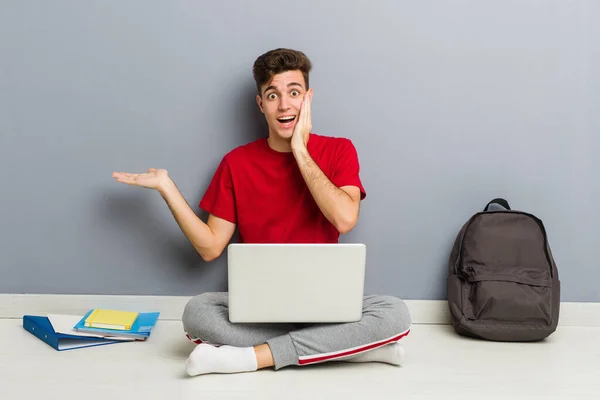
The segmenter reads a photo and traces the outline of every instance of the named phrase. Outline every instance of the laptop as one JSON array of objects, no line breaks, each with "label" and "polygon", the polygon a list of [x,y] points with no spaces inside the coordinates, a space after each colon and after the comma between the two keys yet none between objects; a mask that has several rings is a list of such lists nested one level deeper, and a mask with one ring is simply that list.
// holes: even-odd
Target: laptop
[{"label": "laptop", "polygon": [[232,243],[228,245],[227,254],[228,268],[229,319],[233,323],[342,323],[359,321],[362,316],[366,260],[366,246],[361,244],[241,244]]}]

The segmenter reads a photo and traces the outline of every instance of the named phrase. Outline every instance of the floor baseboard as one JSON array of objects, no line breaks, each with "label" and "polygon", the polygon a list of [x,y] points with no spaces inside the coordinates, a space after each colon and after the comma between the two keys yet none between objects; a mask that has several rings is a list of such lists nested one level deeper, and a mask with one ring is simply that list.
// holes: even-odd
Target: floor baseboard
[{"label": "floor baseboard", "polygon": [[[159,311],[161,320],[180,320],[184,306],[191,297],[187,296],[134,296],[112,295],[81,295],[59,294],[0,294],[0,318],[21,318],[25,315],[45,315],[49,313],[62,314],[82,315],[92,308],[104,308],[127,309],[138,311]],[[581,326],[600,327],[600,303],[561,302],[559,326]],[[449,324],[450,319],[447,302],[443,300],[404,300],[411,311],[411,317],[414,324]]]}]

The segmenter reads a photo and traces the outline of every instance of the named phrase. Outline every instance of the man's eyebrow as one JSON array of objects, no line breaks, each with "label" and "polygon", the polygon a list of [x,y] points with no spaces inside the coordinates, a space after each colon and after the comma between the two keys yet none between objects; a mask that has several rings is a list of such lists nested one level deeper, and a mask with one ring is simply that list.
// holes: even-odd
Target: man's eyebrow
[{"label": "man's eyebrow", "polygon": [[[302,84],[301,84],[297,82],[290,82],[287,86],[287,87],[298,86],[302,88],[303,87]],[[262,92],[265,93],[270,90],[277,90],[277,89],[274,85],[270,85]]]}]

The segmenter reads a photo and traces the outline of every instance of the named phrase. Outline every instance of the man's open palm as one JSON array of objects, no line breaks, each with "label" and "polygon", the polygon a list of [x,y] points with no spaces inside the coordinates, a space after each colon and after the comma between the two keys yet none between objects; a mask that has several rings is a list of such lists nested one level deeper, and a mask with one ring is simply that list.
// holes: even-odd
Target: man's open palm
[{"label": "man's open palm", "polygon": [[136,174],[120,172],[113,172],[112,176],[116,181],[135,186],[139,186],[151,189],[157,189],[168,180],[168,174],[167,170],[150,168],[147,173]]}]

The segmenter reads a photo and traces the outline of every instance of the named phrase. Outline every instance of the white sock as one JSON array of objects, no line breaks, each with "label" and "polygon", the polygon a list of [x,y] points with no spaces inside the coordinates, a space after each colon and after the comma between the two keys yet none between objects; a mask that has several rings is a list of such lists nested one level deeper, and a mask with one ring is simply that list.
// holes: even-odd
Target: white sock
[{"label": "white sock", "polygon": [[196,346],[186,361],[186,368],[188,375],[193,376],[210,373],[236,373],[253,371],[257,371],[257,361],[255,352],[253,347],[235,347],[225,345],[218,347],[202,343]]},{"label": "white sock", "polygon": [[341,359],[340,361],[351,362],[380,362],[400,366],[404,360],[404,350],[400,344],[396,342],[389,344],[345,359]]}]

